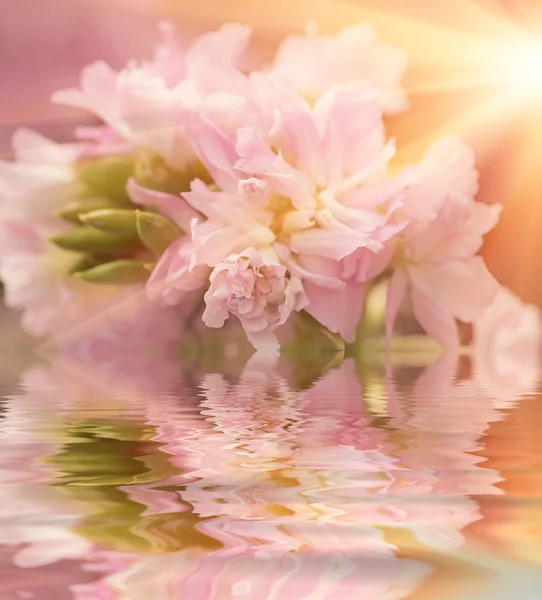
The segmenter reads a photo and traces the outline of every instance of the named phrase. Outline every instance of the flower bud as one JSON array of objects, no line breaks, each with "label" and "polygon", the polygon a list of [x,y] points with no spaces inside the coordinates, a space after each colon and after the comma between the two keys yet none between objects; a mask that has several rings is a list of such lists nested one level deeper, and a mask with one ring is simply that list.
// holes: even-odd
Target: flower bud
[{"label": "flower bud", "polygon": [[146,281],[155,265],[132,260],[119,260],[96,266],[87,270],[74,273],[74,277],[92,283],[112,285],[131,285]]},{"label": "flower bud", "polygon": [[78,272],[87,270],[96,266],[99,264],[99,260],[91,255],[81,255],[72,265],[69,271],[72,274]]},{"label": "flower bud", "polygon": [[139,238],[144,245],[156,255],[160,256],[172,242],[182,236],[182,232],[173,222],[159,214],[147,212],[136,211],[136,227]]},{"label": "flower bud", "polygon": [[89,212],[80,216],[80,220],[85,224],[99,231],[121,237],[125,239],[137,239],[136,222],[136,211],[129,209],[101,209]]},{"label": "flower bud", "polygon": [[195,179],[201,179],[206,182],[210,181],[210,177],[202,162],[195,161],[182,171],[169,166],[163,157],[146,149],[139,149],[134,164],[134,178],[139,185],[146,188],[176,195],[189,190],[191,181]]},{"label": "flower bud", "polygon": [[88,226],[81,226],[49,238],[52,243],[64,249],[79,252],[93,254],[99,254],[120,253],[126,250],[134,241],[104,232],[103,232]]},{"label": "flower bud", "polygon": [[56,215],[64,220],[78,225],[81,224],[80,215],[93,211],[101,209],[113,208],[117,206],[116,204],[109,199],[104,197],[89,197],[87,198],[82,198],[69,203],[61,209],[56,212]]},{"label": "flower bud", "polygon": [[126,185],[129,178],[133,175],[134,165],[134,160],[133,156],[124,154],[117,154],[108,156],[86,159],[77,164],[76,169],[77,178],[81,181],[92,194],[106,197],[118,204],[124,205],[130,202],[126,190]]}]

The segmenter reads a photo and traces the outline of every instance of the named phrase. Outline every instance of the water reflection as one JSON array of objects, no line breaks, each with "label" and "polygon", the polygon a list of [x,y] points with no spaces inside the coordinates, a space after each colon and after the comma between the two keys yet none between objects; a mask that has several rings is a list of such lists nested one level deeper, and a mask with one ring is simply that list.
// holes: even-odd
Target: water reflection
[{"label": "water reflection", "polygon": [[[481,502],[503,496],[503,474],[486,463],[486,431],[537,389],[538,365],[522,363],[517,390],[510,375],[514,355],[496,364],[479,352],[472,357],[444,355],[428,366],[414,367],[344,360],[313,381],[298,381],[287,363],[270,366],[251,361],[239,372],[239,352],[217,370],[200,361],[184,369],[165,334],[156,353],[137,355],[116,346],[117,338],[70,346],[69,352],[27,370],[20,383],[20,392],[7,398],[0,426],[0,534],[3,598],[158,600],[188,598],[196,600],[300,598],[380,600],[447,596],[423,596],[425,587],[440,574],[442,560],[473,555],[465,531],[483,517]],[[500,385],[505,363],[507,387]],[[480,597],[455,594],[454,598]]]}]

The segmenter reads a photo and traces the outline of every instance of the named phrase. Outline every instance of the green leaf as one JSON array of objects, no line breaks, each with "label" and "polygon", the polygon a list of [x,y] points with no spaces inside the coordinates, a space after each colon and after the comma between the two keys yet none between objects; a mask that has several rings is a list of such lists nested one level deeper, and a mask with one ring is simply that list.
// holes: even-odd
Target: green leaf
[{"label": "green leaf", "polygon": [[158,256],[162,254],[169,245],[177,239],[182,236],[182,232],[173,222],[159,214],[139,211],[136,211],[136,227],[139,238],[146,247]]},{"label": "green leaf", "polygon": [[126,185],[129,178],[133,175],[134,167],[134,157],[130,155],[122,154],[86,159],[78,163],[76,167],[76,173],[77,177],[86,187],[93,194],[106,197],[118,203],[123,204],[130,203],[126,190]]},{"label": "green leaf", "polygon": [[81,226],[49,238],[51,242],[64,249],[79,252],[91,254],[108,254],[112,253],[117,254],[123,252],[133,244],[133,240],[127,240],[121,237],[99,231],[93,227],[85,226]]},{"label": "green leaf", "polygon": [[77,278],[92,283],[112,285],[131,285],[137,283],[146,281],[152,271],[154,265],[137,261],[129,260],[119,260],[100,265],[81,272],[73,273]]},{"label": "green leaf", "polygon": [[84,224],[100,231],[127,239],[137,239],[136,220],[136,211],[129,209],[113,209],[109,208],[105,209],[96,210],[80,215],[80,219]]}]

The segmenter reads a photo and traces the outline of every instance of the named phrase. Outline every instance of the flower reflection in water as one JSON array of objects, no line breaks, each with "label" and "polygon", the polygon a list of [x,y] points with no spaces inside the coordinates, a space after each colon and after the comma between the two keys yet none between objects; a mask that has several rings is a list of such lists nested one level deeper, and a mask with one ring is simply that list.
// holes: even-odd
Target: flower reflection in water
[{"label": "flower reflection in water", "polygon": [[[132,353],[115,353],[118,378],[87,342],[76,372],[62,355],[53,364],[30,369],[22,380],[22,393],[7,399],[7,410],[0,425],[1,535],[4,562],[12,561],[4,588],[23,593],[12,597],[143,600],[190,598],[196,600],[296,598],[347,598],[384,600],[410,597],[432,573],[431,556],[455,552],[465,545],[464,528],[482,518],[476,496],[501,495],[499,472],[483,465],[484,435],[490,424],[505,417],[500,409],[518,399],[509,387],[506,400],[485,359],[472,375],[457,356],[444,355],[426,369],[372,368],[347,360],[308,385],[296,385],[284,364],[271,367],[250,362],[239,376],[231,370],[166,368],[176,364],[174,354],[153,354],[147,366],[140,355],[134,364]],[[534,387],[538,375],[535,364],[529,378]],[[534,393],[523,384],[517,394]]]}]

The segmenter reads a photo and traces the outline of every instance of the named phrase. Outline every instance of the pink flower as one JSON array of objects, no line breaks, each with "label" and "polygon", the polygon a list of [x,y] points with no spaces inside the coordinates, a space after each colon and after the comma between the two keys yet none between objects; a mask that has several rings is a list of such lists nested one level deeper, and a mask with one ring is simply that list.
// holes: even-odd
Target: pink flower
[{"label": "pink flower", "polygon": [[347,28],[332,36],[320,34],[313,25],[307,27],[306,36],[291,36],[285,39],[280,46],[271,69],[271,73],[289,86],[314,102],[329,89],[337,84],[365,81],[377,90],[381,98],[386,113],[397,113],[407,108],[408,104],[404,91],[399,86],[406,67],[406,54],[390,44],[378,41],[376,32],[370,24],[362,24]]},{"label": "pink flower", "polygon": [[[386,185],[388,161],[394,153],[393,144],[385,144],[379,102],[376,95],[363,84],[331,89],[312,108],[295,93],[263,76],[254,76],[253,83],[264,105],[262,113],[278,115],[273,130],[265,134],[256,127],[243,127],[237,130],[235,142],[214,125],[202,121],[190,133],[199,156],[221,190],[212,190],[199,180],[193,181],[191,192],[182,194],[189,204],[208,220],[195,222],[192,228],[192,266],[204,264],[214,268],[231,254],[237,254],[250,247],[277,255],[290,274],[302,280],[308,300],[306,309],[324,325],[350,342],[354,340],[356,327],[362,309],[365,281],[350,268],[349,274],[342,261],[361,248],[373,254],[407,224],[397,222],[394,215],[400,204],[401,184]],[[330,300],[336,305],[336,311],[329,311]]]},{"label": "pink flower", "polygon": [[15,161],[11,162],[0,160],[0,218],[21,221],[29,220],[39,228],[51,234],[58,230],[58,219],[54,216],[55,211],[64,206],[80,188],[73,175],[73,164],[81,149],[76,145],[60,145],[29,129],[21,128],[16,131],[12,140],[13,152]]},{"label": "pink flower", "polygon": [[197,109],[214,113],[217,102],[233,111],[239,110],[237,99],[246,84],[246,77],[237,69],[251,33],[250,28],[234,23],[224,25],[216,32],[207,33],[196,39],[186,51],[178,44],[173,26],[163,22],[160,27],[165,40],[157,47],[153,60],[138,64],[132,63],[118,73],[104,62],[96,62],[86,67],[81,74],[80,89],[60,90],[53,95],[53,101],[87,110],[97,115],[121,136],[139,145],[152,149],[165,158],[174,167],[184,169],[196,158],[185,133],[191,111]]},{"label": "pink flower", "polygon": [[456,319],[470,323],[476,321],[495,296],[498,286],[481,257],[476,255],[482,244],[484,235],[495,226],[501,210],[501,206],[490,206],[473,201],[477,186],[471,150],[455,138],[445,138],[435,144],[422,162],[405,198],[403,209],[411,221],[404,231],[401,246],[396,248],[396,267],[389,285],[387,313],[387,333],[389,337],[400,306],[409,291],[414,315],[425,331],[444,347],[455,347],[458,343]]},{"label": "pink flower", "polygon": [[112,285],[109,289],[79,281],[68,274],[70,270],[80,258],[80,254],[58,248],[48,241],[48,237],[66,230],[70,227],[55,215],[55,211],[63,207],[81,192],[81,187],[74,175],[73,163],[89,145],[59,145],[30,130],[21,129],[15,133],[13,143],[16,162],[0,161],[0,276],[5,286],[5,302],[10,307],[23,310],[22,324],[29,333],[39,336],[74,326],[104,309],[124,293],[131,293],[132,289],[120,290]]},{"label": "pink flower", "polygon": [[474,323],[474,338],[473,349],[475,364],[475,375],[480,385],[498,399],[497,406],[501,408],[509,408],[519,396],[534,393],[537,388],[539,377],[540,360],[542,356],[542,316],[538,307],[524,303],[510,291],[501,287],[492,303]]},{"label": "pink flower", "polygon": [[276,353],[278,349],[278,344],[272,333],[275,328],[285,323],[292,311],[301,309],[304,300],[300,280],[286,278],[286,268],[279,264],[264,260],[263,255],[252,247],[237,255],[230,255],[226,260],[215,267],[210,276],[210,286],[205,295],[206,309],[203,315],[204,323],[210,327],[221,328],[230,314],[238,317],[252,344],[259,350],[264,350]]}]

